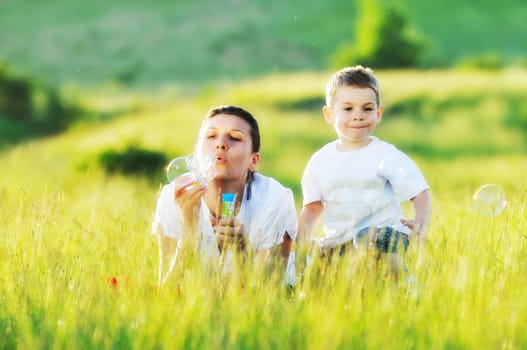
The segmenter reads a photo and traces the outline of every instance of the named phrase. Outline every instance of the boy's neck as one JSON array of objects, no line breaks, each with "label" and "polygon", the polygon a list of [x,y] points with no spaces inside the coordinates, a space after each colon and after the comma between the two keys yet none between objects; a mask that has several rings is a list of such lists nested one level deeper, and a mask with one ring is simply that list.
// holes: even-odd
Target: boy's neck
[{"label": "boy's neck", "polygon": [[373,140],[373,136],[371,136],[366,140],[362,142],[353,143],[355,142],[344,141],[344,142],[340,139],[337,141],[336,146],[337,151],[342,152],[357,150],[364,148],[370,144]]}]

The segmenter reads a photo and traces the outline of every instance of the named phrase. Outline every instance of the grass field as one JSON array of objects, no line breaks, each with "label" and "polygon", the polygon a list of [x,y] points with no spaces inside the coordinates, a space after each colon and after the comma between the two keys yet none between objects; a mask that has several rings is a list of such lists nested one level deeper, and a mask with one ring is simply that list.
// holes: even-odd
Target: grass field
[{"label": "grass field", "polygon": [[[101,153],[135,147],[164,154],[168,159],[191,153],[203,114],[213,105],[233,103],[249,108],[259,119],[263,140],[259,172],[275,177],[294,191],[298,211],[301,203],[300,176],[311,153],[334,138],[334,132],[321,116],[324,85],[331,72],[327,70],[332,52],[354,36],[355,1],[292,1],[130,1],[0,0],[0,58],[14,71],[59,89],[63,95],[80,105],[88,114],[61,134],[25,140],[26,128],[0,116],[0,349],[198,349],[221,348],[250,349],[527,349],[527,178],[527,77],[525,55],[527,3],[522,0],[402,1],[417,30],[430,41],[429,66],[452,67],[467,59],[493,55],[509,68],[491,71],[463,70],[379,71],[385,114],[376,134],[411,155],[430,182],[434,207],[429,243],[423,247],[411,245],[406,259],[416,284],[393,284],[357,260],[349,259],[319,275],[317,262],[291,295],[274,276],[264,277],[254,265],[226,281],[200,267],[193,256],[185,257],[163,290],[157,287],[158,252],[156,239],[148,233],[159,189],[164,180],[162,167],[148,176],[108,173],[99,161]],[[479,185],[497,183],[507,194],[507,206],[501,214],[492,218],[476,212],[473,195]]]},{"label": "grass field", "polygon": [[[414,289],[391,283],[352,260],[326,272],[318,282],[313,274],[289,296],[279,283],[256,273],[247,275],[244,289],[236,278],[225,283],[204,271],[189,257],[163,290],[157,288],[157,244],[148,232],[163,173],[149,177],[108,174],[98,164],[97,157],[102,151],[134,145],[176,156],[191,152],[201,118],[210,106],[220,103],[237,103],[247,107],[259,118],[262,131],[262,171],[293,188],[298,204],[301,200],[299,182],[304,165],[313,151],[334,138],[332,128],[323,121],[320,112],[323,85],[330,73],[278,74],[231,84],[211,84],[207,90],[193,98],[181,96],[176,88],[143,95],[87,90],[82,102],[96,111],[121,112],[103,122],[83,122],[60,135],[26,142],[2,150],[0,154],[0,349],[77,348],[141,349],[148,348],[262,348],[343,349],[347,348],[444,349],[521,349],[527,347],[527,336],[523,329],[527,321],[527,208],[525,104],[527,73],[515,70],[498,72],[428,71],[379,71],[386,107],[385,117],[376,134],[411,154],[423,171],[432,188],[434,209],[429,244],[421,249],[412,245],[407,255],[409,268],[417,283]],[[506,191],[508,205],[501,215],[486,218],[474,210],[473,192],[484,183],[496,183]]]}]

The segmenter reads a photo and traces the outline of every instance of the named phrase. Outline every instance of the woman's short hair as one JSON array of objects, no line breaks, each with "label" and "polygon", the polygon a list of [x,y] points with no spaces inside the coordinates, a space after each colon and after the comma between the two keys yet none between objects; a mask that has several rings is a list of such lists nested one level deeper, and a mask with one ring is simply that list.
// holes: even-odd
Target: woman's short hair
[{"label": "woman's short hair", "polygon": [[239,117],[247,122],[250,126],[250,134],[252,141],[252,152],[254,153],[259,152],[260,148],[260,135],[258,123],[252,114],[243,108],[231,105],[226,105],[222,106],[217,106],[210,109],[205,118],[205,119],[209,119],[215,116],[220,114],[224,114],[233,115]]}]

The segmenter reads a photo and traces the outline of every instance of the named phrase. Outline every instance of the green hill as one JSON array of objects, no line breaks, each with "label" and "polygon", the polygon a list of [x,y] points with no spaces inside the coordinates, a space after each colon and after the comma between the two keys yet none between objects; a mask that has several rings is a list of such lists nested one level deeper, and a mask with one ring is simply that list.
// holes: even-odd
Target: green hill
[{"label": "green hill", "polygon": [[[29,146],[20,145],[4,149],[6,154],[16,154],[21,166],[30,166],[31,162],[23,160],[33,157],[32,149],[39,149],[39,157],[35,161],[60,173],[93,167],[99,169],[96,158],[107,150],[121,152],[131,146],[163,153],[168,158],[192,152],[202,117],[211,106],[222,104],[236,104],[246,107],[258,117],[262,133],[262,159],[260,170],[275,176],[299,193],[300,175],[310,155],[322,145],[335,138],[333,128],[322,119],[323,87],[331,72],[311,73],[270,75],[260,79],[254,79],[210,87],[207,92],[194,97],[178,97],[176,93],[159,94],[154,97],[146,95],[84,95],[85,101],[92,109],[115,116],[98,122],[86,120],[74,125],[62,134],[28,142]],[[494,72],[471,72],[451,70],[447,71],[382,71],[378,75],[381,82],[382,98],[385,109],[383,120],[376,130],[376,135],[414,156],[431,163],[465,157],[478,158],[516,156],[524,155],[527,149],[527,104],[524,97],[527,89],[527,71],[509,70]],[[60,165],[53,159],[61,159]]]},{"label": "green hill", "polygon": [[[58,84],[67,83],[90,85],[113,82],[131,85],[149,86],[173,82],[202,82],[212,79],[234,79],[268,73],[326,69],[331,53],[343,43],[353,39],[353,25],[356,17],[354,1],[347,0],[305,1],[300,4],[293,0],[217,1],[197,0],[163,1],[114,0],[72,1],[61,0],[41,1],[8,0],[0,2],[0,58],[16,69],[45,81]],[[527,42],[527,34],[524,29],[524,20],[527,16],[527,3],[521,0],[488,0],[479,2],[444,0],[435,2],[412,0],[404,0],[405,7],[415,26],[430,42],[430,64],[451,65],[460,59],[467,57],[495,54],[500,61],[511,62],[524,58],[523,43]]]}]

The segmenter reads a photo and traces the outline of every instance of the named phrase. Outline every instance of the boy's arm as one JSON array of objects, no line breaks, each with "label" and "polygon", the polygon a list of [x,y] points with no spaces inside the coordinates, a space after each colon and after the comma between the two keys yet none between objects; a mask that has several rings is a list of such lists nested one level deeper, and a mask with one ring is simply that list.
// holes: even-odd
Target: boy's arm
[{"label": "boy's arm", "polygon": [[308,204],[304,206],[300,214],[299,219],[299,223],[297,235],[297,240],[296,251],[297,257],[299,264],[303,265],[305,263],[306,257],[309,253],[310,247],[309,240],[320,219],[323,211],[323,205],[321,201],[316,201]]},{"label": "boy's arm", "polygon": [[301,244],[308,242],[315,228],[319,221],[323,211],[323,205],[321,201],[317,201],[304,205],[304,206],[300,214],[299,221],[297,242]]},{"label": "boy's arm", "polygon": [[415,218],[412,220],[407,220],[403,219],[402,222],[412,230],[412,235],[416,236],[418,240],[426,241],[428,231],[428,227],[430,222],[431,210],[431,200],[430,195],[428,190],[424,190],[412,199],[413,204],[415,213]]}]

